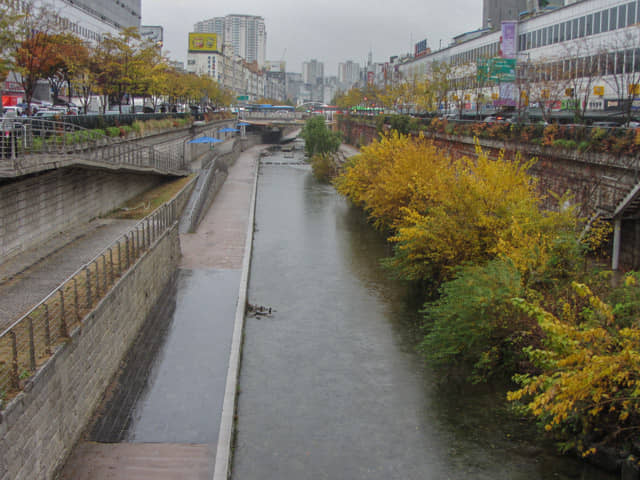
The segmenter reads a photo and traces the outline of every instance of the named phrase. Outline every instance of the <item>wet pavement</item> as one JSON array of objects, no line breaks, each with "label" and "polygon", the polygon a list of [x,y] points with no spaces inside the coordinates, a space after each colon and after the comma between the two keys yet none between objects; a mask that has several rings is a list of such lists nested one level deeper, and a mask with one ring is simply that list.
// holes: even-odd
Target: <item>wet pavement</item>
[{"label": "wet pavement", "polygon": [[419,338],[418,307],[406,285],[388,278],[379,261],[391,253],[383,238],[368,225],[362,214],[328,186],[316,183],[307,167],[264,165],[260,171],[249,302],[273,308],[272,316],[247,318],[239,391],[237,432],[232,477],[236,480],[328,479],[407,480],[480,479],[489,480],[606,479],[612,478],[538,444],[527,424],[507,413],[503,391],[471,386],[454,378],[443,378],[426,366],[415,350]]},{"label": "wet pavement", "polygon": [[88,440],[96,442],[134,442],[215,444],[218,436],[219,413],[222,405],[237,292],[241,272],[233,270],[179,270],[137,337],[135,343],[123,363],[124,367],[115,384],[111,386],[110,400],[102,405]]},{"label": "wet pavement", "polygon": [[[75,449],[61,478],[77,480],[100,478],[111,470],[120,473],[104,478],[123,479],[152,478],[150,472],[158,470],[158,458],[148,457],[143,469],[139,465],[144,462],[137,453],[142,445],[175,446],[199,445],[211,453],[205,475],[176,470],[173,476],[160,478],[190,479],[211,478],[213,470],[238,293],[249,212],[259,146],[243,153],[229,170],[229,176],[195,234],[181,235],[182,261],[175,277],[150,315],[123,365],[123,369],[110,387],[83,442]],[[167,450],[166,454],[179,465],[181,458]],[[114,449],[106,442],[122,442],[120,449]]]}]

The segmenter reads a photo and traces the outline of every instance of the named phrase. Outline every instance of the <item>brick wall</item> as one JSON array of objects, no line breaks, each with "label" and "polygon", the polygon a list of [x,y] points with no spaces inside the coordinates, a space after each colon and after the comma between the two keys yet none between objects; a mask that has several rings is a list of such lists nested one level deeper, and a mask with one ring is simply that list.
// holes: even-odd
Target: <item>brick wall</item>
[{"label": "brick wall", "polygon": [[134,339],[137,332],[176,270],[180,255],[180,249],[177,224],[175,224],[118,282],[96,308],[71,335],[69,341],[55,352],[52,358],[28,382],[24,391],[7,406],[0,419],[0,480],[52,479],[59,465],[64,461],[85,427],[93,411],[101,400],[106,387],[119,367],[121,360]]},{"label": "brick wall", "polygon": [[127,200],[157,184],[163,177],[153,175],[127,174],[78,168],[64,168],[31,177],[0,186],[0,262],[43,241],[73,225],[107,213]]}]

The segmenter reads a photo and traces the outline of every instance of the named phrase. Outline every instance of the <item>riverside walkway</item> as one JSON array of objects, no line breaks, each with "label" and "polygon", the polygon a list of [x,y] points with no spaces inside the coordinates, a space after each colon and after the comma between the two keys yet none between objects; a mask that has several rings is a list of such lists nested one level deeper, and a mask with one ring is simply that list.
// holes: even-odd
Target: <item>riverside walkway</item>
[{"label": "riverside walkway", "polygon": [[[214,473],[219,431],[226,391],[227,373],[242,280],[245,261],[245,243],[250,223],[251,202],[260,147],[253,147],[243,153],[229,170],[229,176],[195,234],[180,235],[183,257],[174,281],[140,333],[119,377],[113,384],[84,439],[77,445],[60,476],[63,480],[150,479],[158,480],[179,479],[211,479]],[[233,411],[226,420],[232,419]]]}]

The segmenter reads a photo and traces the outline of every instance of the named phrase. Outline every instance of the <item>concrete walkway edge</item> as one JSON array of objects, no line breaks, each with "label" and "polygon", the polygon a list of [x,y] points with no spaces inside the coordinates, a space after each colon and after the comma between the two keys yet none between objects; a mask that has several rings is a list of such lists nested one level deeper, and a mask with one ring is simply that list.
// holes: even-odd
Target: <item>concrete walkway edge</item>
[{"label": "concrete walkway edge", "polygon": [[255,168],[253,188],[245,244],[241,277],[239,289],[228,369],[227,373],[224,397],[216,454],[213,480],[227,480],[230,475],[232,456],[233,431],[235,424],[235,417],[237,402],[237,391],[240,368],[241,354],[246,307],[253,238],[259,167],[259,156],[255,160]]}]

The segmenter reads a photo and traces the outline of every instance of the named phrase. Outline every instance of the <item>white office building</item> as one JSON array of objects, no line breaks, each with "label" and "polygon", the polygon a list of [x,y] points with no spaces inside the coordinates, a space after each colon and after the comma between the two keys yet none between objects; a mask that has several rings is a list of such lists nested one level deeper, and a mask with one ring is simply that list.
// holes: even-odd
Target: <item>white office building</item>
[{"label": "white office building", "polygon": [[[625,101],[635,111],[640,111],[640,0],[584,0],[544,13],[530,15],[517,21],[511,35],[517,78],[515,82],[489,81],[479,84],[477,64],[488,58],[503,57],[503,31],[489,32],[399,65],[401,82],[431,75],[433,62],[447,62],[451,68],[451,97],[456,97],[466,109],[474,109],[476,100],[488,99],[497,104],[518,103],[524,98],[532,98],[533,93],[519,91],[518,77],[527,75],[537,87],[539,97],[543,94],[560,109],[562,104],[570,101],[581,102],[590,110],[618,110]],[[552,98],[554,86],[558,92],[557,98]]]}]

